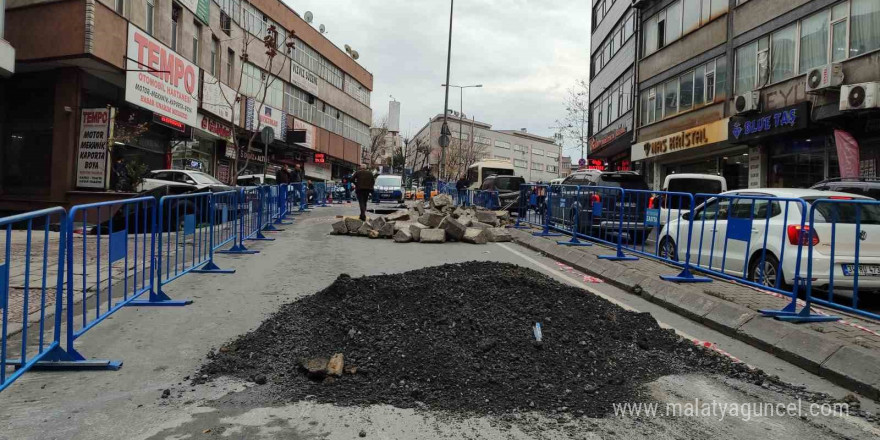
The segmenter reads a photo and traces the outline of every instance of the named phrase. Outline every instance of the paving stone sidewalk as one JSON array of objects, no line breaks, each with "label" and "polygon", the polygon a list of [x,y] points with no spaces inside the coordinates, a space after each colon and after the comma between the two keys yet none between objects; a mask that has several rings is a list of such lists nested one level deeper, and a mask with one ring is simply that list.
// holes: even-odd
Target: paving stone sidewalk
[{"label": "paving stone sidewalk", "polygon": [[[682,269],[648,258],[641,258],[636,261],[609,261],[596,257],[615,253],[612,248],[597,244],[585,247],[572,247],[556,244],[560,237],[540,237],[531,235],[535,231],[511,229],[514,241],[530,249],[541,252],[584,273],[601,278],[608,283],[642,296],[646,299],[768,352],[875,400],[880,399],[880,323],[849,315],[844,315],[835,310],[814,306],[814,313],[841,316],[841,321],[818,323],[793,324],[765,317],[759,313],[759,309],[780,309],[789,304],[790,298],[776,293],[716,278],[710,283],[674,283],[661,280],[659,275],[677,275]],[[799,301],[799,311],[804,302]]]}]

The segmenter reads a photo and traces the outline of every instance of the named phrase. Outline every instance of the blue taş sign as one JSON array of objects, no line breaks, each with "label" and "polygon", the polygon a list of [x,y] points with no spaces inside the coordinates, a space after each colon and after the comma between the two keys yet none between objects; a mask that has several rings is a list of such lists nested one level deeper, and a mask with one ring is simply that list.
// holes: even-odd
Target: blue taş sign
[{"label": "blue ta\u015f sign", "polygon": [[807,128],[810,122],[810,102],[806,101],[795,105],[772,111],[748,116],[741,116],[731,117],[729,124],[729,140],[734,143],[743,143]]}]

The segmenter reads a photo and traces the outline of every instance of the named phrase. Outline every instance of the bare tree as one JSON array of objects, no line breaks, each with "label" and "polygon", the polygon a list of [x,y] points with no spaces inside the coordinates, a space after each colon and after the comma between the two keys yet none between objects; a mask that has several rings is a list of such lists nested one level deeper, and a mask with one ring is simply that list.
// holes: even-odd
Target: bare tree
[{"label": "bare tree", "polygon": [[[265,52],[266,60],[262,66],[256,66],[262,69],[263,74],[257,87],[257,91],[253,93],[254,104],[257,114],[261,114],[272,86],[279,79],[279,75],[288,67],[288,56],[277,57],[281,48],[291,55],[295,45],[294,41],[295,31],[289,30],[285,39],[279,39],[279,31],[273,24],[266,29],[265,35],[261,40],[245,29],[239,31],[240,35],[232,38],[240,40],[241,44],[239,57],[240,65],[234,96],[229,96],[225,93],[220,93],[223,102],[211,104],[229,109],[235,116],[240,108],[242,100],[248,98],[243,93],[244,84],[243,79],[246,64],[250,62],[249,50],[260,46],[252,43],[260,41]],[[241,128],[237,126],[239,121],[233,120],[232,129],[232,140],[235,146],[236,156],[234,160],[235,168],[233,173],[236,177],[246,170],[250,161],[250,155],[242,154],[250,151],[262,128],[262,123],[259,118],[255,118],[254,127],[243,143],[240,139],[238,133]],[[241,161],[242,156],[246,157],[242,165]],[[215,78],[215,82],[219,83],[219,78]],[[280,58],[280,62],[275,61]]]},{"label": "bare tree", "polygon": [[405,141],[407,145],[406,154],[406,160],[407,168],[413,169],[414,171],[423,169],[427,165],[431,151],[430,143],[426,137],[423,137]]},{"label": "bare tree", "polygon": [[589,100],[589,84],[586,80],[580,79],[575,81],[575,84],[567,90],[567,94],[564,102],[566,113],[565,117],[561,120],[556,120],[556,127],[557,131],[562,137],[562,142],[563,148],[571,149],[576,148],[580,150],[581,158],[586,158],[589,153],[588,135],[590,111]]},{"label": "bare tree", "polygon": [[371,138],[369,148],[368,146],[369,164],[370,167],[374,167],[377,163],[379,157],[384,155],[385,149],[388,147],[386,138],[389,133],[387,123],[387,117],[383,117],[379,122],[374,122],[374,127],[371,128],[370,133]]}]

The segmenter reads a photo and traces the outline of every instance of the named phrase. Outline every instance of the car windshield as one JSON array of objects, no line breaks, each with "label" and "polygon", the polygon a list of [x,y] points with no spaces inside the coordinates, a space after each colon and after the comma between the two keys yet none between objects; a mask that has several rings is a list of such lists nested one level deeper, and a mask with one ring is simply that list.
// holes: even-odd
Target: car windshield
[{"label": "car windshield", "polygon": [[513,175],[514,171],[510,169],[501,169],[486,167],[482,168],[483,176],[498,175]]},{"label": "car windshield", "polygon": [[378,187],[400,187],[402,181],[400,176],[380,176],[376,179],[375,186]]},{"label": "car windshield", "polygon": [[191,172],[187,174],[199,184],[205,184],[222,185],[223,183],[211,176],[200,172]]},{"label": "car windshield", "polygon": [[634,174],[602,174],[596,184],[599,186],[608,187],[619,187],[624,189],[639,190],[648,190],[647,184],[644,181],[640,175]]},{"label": "car windshield", "polygon": [[[834,223],[855,224],[860,220],[860,223],[866,225],[880,225],[880,203],[861,198],[868,203],[825,202],[814,203],[822,197],[804,198],[808,204],[815,207],[816,212],[815,217],[815,223],[830,223],[833,219]],[[809,217],[805,220],[809,223]]]},{"label": "car windshield", "polygon": [[497,190],[512,191],[518,191],[520,187],[521,180],[517,178],[495,178],[495,186]]},{"label": "car windshield", "polygon": [[676,178],[670,180],[668,187],[666,190],[670,192],[675,192],[695,194],[699,193],[712,194],[717,194],[722,192],[722,185],[721,181],[715,180],[695,178]]}]

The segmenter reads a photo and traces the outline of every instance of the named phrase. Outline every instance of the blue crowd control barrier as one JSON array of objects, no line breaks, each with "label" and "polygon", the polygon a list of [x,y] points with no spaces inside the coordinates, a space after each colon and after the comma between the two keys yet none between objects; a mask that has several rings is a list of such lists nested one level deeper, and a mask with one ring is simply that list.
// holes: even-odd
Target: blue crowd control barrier
[{"label": "blue crowd control barrier", "polygon": [[189,304],[190,300],[173,300],[164,293],[162,287],[190,272],[203,273],[235,273],[231,270],[221,270],[213,261],[213,251],[211,247],[212,223],[216,215],[213,194],[209,192],[167,196],[160,198],[157,234],[157,264],[155,270],[156,286],[150,293],[150,298],[145,301],[133,301],[132,305],[162,305],[175,306]]},{"label": "blue crowd control barrier", "polygon": [[517,218],[514,228],[543,227],[546,220],[546,196],[548,189],[548,185],[538,184],[522,184],[520,187],[520,201],[517,210]]},{"label": "blue crowd control barrier", "polygon": [[262,201],[260,205],[262,210],[262,230],[265,232],[278,232],[283,231],[283,229],[279,229],[274,226],[276,219],[280,219],[280,211],[278,202],[279,194],[279,187],[276,185],[264,185],[260,187],[260,196]]},{"label": "blue crowd control barrier", "polygon": [[233,227],[236,232],[232,247],[225,250],[217,250],[216,253],[235,254],[254,254],[260,252],[255,250],[250,250],[244,245],[244,241],[250,237],[250,228],[251,222],[255,215],[252,208],[252,204],[248,201],[245,192],[247,189],[241,188],[235,191],[235,214]]},{"label": "blue crowd control barrier", "polygon": [[[88,360],[75,349],[75,341],[118,310],[139,300],[146,293],[151,299],[141,302],[159,306],[163,298],[155,295],[156,239],[160,226],[156,219],[159,205],[154,197],[141,197],[119,201],[112,201],[73,206],[68,216],[66,240],[67,316],[67,354],[70,358],[72,368],[94,368],[117,369],[121,366],[121,361],[101,360]],[[93,293],[93,300],[87,298]]]},{"label": "blue crowd control barrier", "polygon": [[[557,244],[571,246],[591,246],[592,244],[588,242],[583,242],[578,239],[577,229],[580,224],[580,217],[582,214],[582,210],[577,208],[579,201],[582,200],[582,188],[575,185],[560,185],[552,187],[554,206],[558,207],[561,217],[559,227],[570,235],[571,239],[567,241],[557,241]],[[569,204],[574,205],[574,209],[568,209]]]},{"label": "blue crowd control barrier", "polygon": [[[634,228],[624,249],[629,252],[662,260],[667,263],[681,267],[681,272],[676,275],[660,275],[663,280],[677,282],[711,282],[711,278],[694,276],[690,263],[691,259],[692,222],[687,222],[684,227],[677,227],[664,233],[663,226],[675,221],[682,221],[682,216],[691,213],[694,208],[694,197],[690,193],[625,189],[623,205],[626,219],[644,225],[643,229]],[[683,260],[679,258],[675,248],[675,243],[686,243]],[[653,245],[648,244],[653,236]]]},{"label": "blue crowd control barrier", "polygon": [[308,204],[308,186],[306,182],[301,182],[290,184],[293,186],[298,198],[299,204],[299,212],[306,212],[310,211]]},{"label": "blue crowd control barrier", "polygon": [[216,252],[221,248],[231,243],[235,244],[238,236],[237,219],[239,214],[238,209],[238,195],[239,191],[234,190],[229,191],[213,193],[213,214],[211,236],[211,248]]},{"label": "blue crowd control barrier", "polygon": [[328,194],[326,185],[323,181],[314,183],[315,199],[315,205],[319,207],[327,207],[327,198]]},{"label": "blue crowd control barrier", "polygon": [[473,201],[475,206],[479,206],[488,209],[492,210],[496,210],[501,208],[498,191],[481,190],[474,191]]},{"label": "blue crowd control barrier", "polygon": [[[2,330],[0,334],[0,391],[4,390],[27,371],[38,368],[45,363],[53,363],[75,360],[61,348],[61,323],[64,298],[63,292],[64,257],[66,244],[64,238],[67,232],[67,215],[64,209],[57,207],[8,217],[0,219],[0,309],[2,313]],[[19,353],[19,358],[13,359],[6,357],[13,350]],[[20,332],[12,337],[13,326],[20,327]],[[29,326],[37,323],[39,328],[29,330]],[[54,326],[51,330],[47,330],[47,321]],[[7,367],[15,367],[10,374]],[[54,310],[54,317],[47,316]]]},{"label": "blue crowd control barrier", "polygon": [[[773,314],[777,319],[796,322],[827,321],[840,318],[834,316],[813,314],[810,305],[814,303],[872,319],[880,319],[880,315],[863,309],[861,305],[861,295],[868,292],[876,294],[880,289],[880,242],[877,238],[880,233],[880,202],[872,200],[841,198],[810,201],[808,220],[803,229],[786,231],[791,241],[797,241],[801,247],[807,247],[805,285],[805,305],[799,313],[796,309],[796,296],[786,308]],[[817,293],[825,297],[820,298]]]},{"label": "blue crowd control barrier", "polygon": [[288,204],[289,190],[289,184],[281,184],[277,186],[277,192],[276,201],[278,214],[275,220],[275,225],[288,225],[293,223],[291,222],[286,222],[288,215],[291,215]]},{"label": "blue crowd control barrier", "polygon": [[242,232],[243,240],[254,241],[271,241],[275,239],[265,237],[262,232],[265,224],[264,218],[266,214],[263,205],[265,202],[263,195],[264,190],[260,187],[244,188],[241,194],[241,200],[240,205],[243,205],[243,213],[240,220],[242,224],[241,228]]}]

